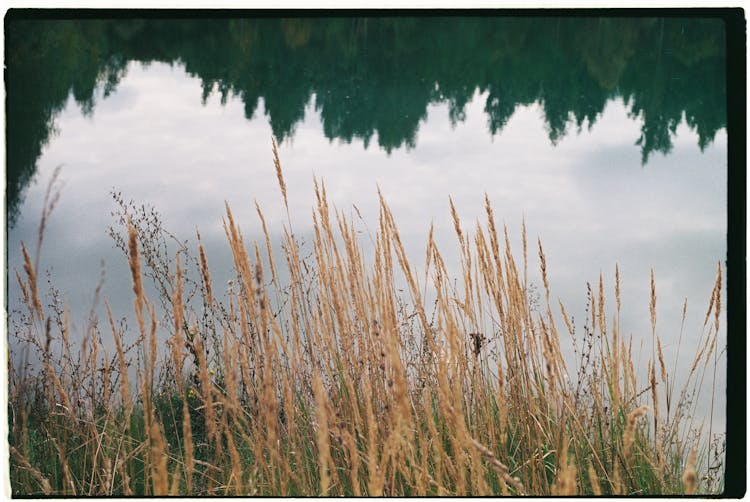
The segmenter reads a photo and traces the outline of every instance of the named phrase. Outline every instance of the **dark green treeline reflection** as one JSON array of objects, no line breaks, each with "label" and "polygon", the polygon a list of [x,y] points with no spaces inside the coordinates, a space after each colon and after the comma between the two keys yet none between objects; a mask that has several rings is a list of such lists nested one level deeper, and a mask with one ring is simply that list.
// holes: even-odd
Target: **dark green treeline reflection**
[{"label": "dark green treeline reflection", "polygon": [[378,145],[387,151],[416,145],[418,128],[431,103],[449,103],[451,122],[461,122],[466,105],[477,90],[487,93],[485,107],[489,132],[498,135],[519,105],[541,104],[550,141],[555,143],[572,128],[593,125],[609,99],[622,98],[641,125],[641,136],[633,139],[640,147],[644,164],[653,152],[669,153],[675,131],[684,114],[689,127],[697,132],[701,149],[712,141],[717,131],[726,125],[724,27],[720,20],[663,18],[470,18],[448,17],[403,18],[126,20],[23,20],[6,18],[7,152],[7,211],[11,224],[44,145],[55,132],[55,119],[71,93],[85,114],[95,109],[95,89],[101,85],[105,97],[115,91],[130,61],[183,63],[188,73],[202,80],[204,101],[213,92],[219,92],[223,101],[232,94],[243,101],[247,118],[252,118],[261,97],[274,134],[281,139],[292,135],[312,96],[327,138],[348,141],[360,137],[367,146],[376,132]]}]

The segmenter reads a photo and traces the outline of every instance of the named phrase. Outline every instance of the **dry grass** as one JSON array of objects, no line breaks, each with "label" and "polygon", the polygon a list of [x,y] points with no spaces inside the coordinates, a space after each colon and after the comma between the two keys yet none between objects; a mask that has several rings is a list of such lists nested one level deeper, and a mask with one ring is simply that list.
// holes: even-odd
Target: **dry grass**
[{"label": "dry grass", "polygon": [[[589,314],[583,332],[574,326],[560,301],[560,315],[576,348],[574,360],[562,353],[542,243],[537,242],[546,301],[535,307],[529,299],[525,221],[523,227],[523,264],[514,261],[507,231],[499,232],[486,196],[487,223],[471,232],[462,227],[452,200],[450,206],[461,251],[461,276],[454,282],[430,232],[421,283],[408,259],[395,222],[382,193],[372,261],[366,263],[354,222],[329,206],[324,185],[316,183],[312,251],[308,254],[286,226],[282,246],[287,283],[282,285],[272,258],[274,249],[261,210],[257,208],[265,242],[247,244],[228,206],[224,225],[237,277],[222,294],[211,280],[206,253],[199,239],[199,258],[191,261],[182,247],[158,277],[165,286],[166,321],[159,323],[156,306],[144,293],[141,252],[148,249],[135,222],[127,223],[127,248],[134,296],[135,332],[107,319],[117,354],[110,360],[97,336],[87,337],[76,358],[69,347],[67,318],[44,310],[38,296],[36,268],[24,247],[25,279],[17,276],[29,313],[12,342],[36,350],[45,363],[41,370],[10,368],[11,481],[14,494],[141,495],[474,495],[669,494],[717,492],[722,487],[704,476],[711,459],[695,454],[707,441],[690,431],[689,410],[713,353],[715,362],[722,278],[719,272],[696,356],[683,390],[669,383],[659,339],[655,338],[645,385],[634,370],[631,339],[624,338],[620,324],[620,272],[615,268],[616,315],[608,319],[603,277],[596,293],[589,286]],[[190,302],[183,289],[191,271],[182,265],[193,263],[199,302]],[[656,285],[652,275],[650,305],[652,338],[656,330]],[[285,206],[287,195],[275,142],[274,163]],[[63,340],[63,358],[53,358],[49,341]],[[165,349],[156,344],[159,330],[169,334]],[[272,267],[268,274],[260,257],[264,246]],[[652,427],[636,419],[650,413]],[[664,398],[669,410],[659,415]],[[578,371],[569,379],[568,366]]]}]

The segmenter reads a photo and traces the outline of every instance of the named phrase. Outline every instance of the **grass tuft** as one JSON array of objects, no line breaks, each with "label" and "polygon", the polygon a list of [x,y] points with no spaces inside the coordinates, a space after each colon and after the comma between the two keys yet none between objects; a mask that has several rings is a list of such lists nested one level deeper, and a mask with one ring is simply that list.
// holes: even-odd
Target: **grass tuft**
[{"label": "grass tuft", "polygon": [[[85,337],[71,335],[67,311],[53,291],[44,300],[36,285],[38,269],[23,246],[25,276],[16,274],[25,310],[9,325],[13,363],[9,369],[10,472],[13,495],[160,496],[282,495],[287,496],[652,495],[713,494],[722,490],[723,450],[714,437],[696,432],[692,417],[711,361],[715,379],[722,279],[720,266],[702,327],[687,327],[684,302],[680,344],[697,334],[696,354],[682,389],[665,364],[656,319],[656,282],[651,272],[650,312],[652,353],[646,374],[637,373],[631,350],[641,340],[623,336],[630,328],[620,325],[620,269],[614,266],[616,312],[608,312],[604,275],[600,272],[598,288],[588,287],[588,305],[583,327],[576,324],[559,299],[552,308],[548,265],[540,239],[538,243],[543,299],[532,294],[534,273],[528,270],[525,219],[522,227],[523,263],[515,262],[506,228],[500,236],[489,199],[485,194],[486,223],[463,227],[451,198],[449,204],[460,251],[460,276],[452,277],[430,230],[422,266],[411,263],[384,195],[378,191],[380,210],[377,228],[362,242],[355,223],[328,203],[324,184],[316,180],[311,243],[295,237],[289,220],[280,243],[272,242],[261,208],[256,205],[262,242],[247,243],[227,204],[223,224],[236,275],[224,290],[211,282],[208,257],[197,232],[197,253],[165,232],[155,212],[120,203],[125,237],[113,235],[130,265],[135,325],[114,318],[108,304],[106,332],[115,346],[111,357],[100,338],[98,322],[92,313]],[[272,159],[288,215],[287,193],[275,140]],[[145,280],[153,281],[157,298],[147,298]],[[20,352],[35,357],[40,364],[23,364]],[[574,354],[563,353],[563,338],[569,336]],[[42,215],[47,226],[56,196]],[[273,249],[280,244],[284,259],[274,261]],[[169,252],[168,239],[179,243],[176,253]]]}]

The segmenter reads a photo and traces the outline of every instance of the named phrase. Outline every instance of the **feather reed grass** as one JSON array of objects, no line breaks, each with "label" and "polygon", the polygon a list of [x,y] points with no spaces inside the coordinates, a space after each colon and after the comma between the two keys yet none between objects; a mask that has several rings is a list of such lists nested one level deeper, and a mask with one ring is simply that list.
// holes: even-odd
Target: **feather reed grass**
[{"label": "feather reed grass", "polygon": [[[228,205],[223,224],[236,275],[224,292],[211,283],[207,255],[198,236],[198,260],[188,256],[186,247],[164,260],[160,303],[171,307],[160,316],[144,289],[141,257],[146,237],[136,221],[127,222],[127,254],[134,298],[135,330],[115,321],[106,303],[109,328],[116,349],[111,360],[93,339],[78,359],[70,345],[67,318],[46,310],[36,287],[37,268],[23,247],[25,279],[18,273],[19,291],[28,308],[27,322],[13,323],[12,346],[38,351],[45,363],[40,369],[11,368],[10,375],[11,482],[14,495],[269,495],[392,496],[689,494],[719,492],[722,484],[706,482],[707,461],[694,453],[706,444],[706,438],[689,432],[689,397],[696,400],[710,355],[716,362],[721,280],[720,268],[703,327],[714,312],[714,321],[702,336],[685,388],[676,389],[664,361],[657,330],[655,279],[651,275],[650,321],[654,350],[645,380],[636,373],[632,357],[633,339],[622,336],[619,266],[615,267],[616,314],[608,319],[603,274],[595,293],[589,286],[589,310],[583,328],[576,326],[559,299],[553,312],[547,261],[539,239],[538,248],[545,301],[538,307],[530,300],[525,220],[523,224],[523,264],[514,261],[507,229],[498,229],[489,198],[485,195],[486,224],[477,224],[474,234],[462,225],[452,199],[448,199],[460,250],[461,276],[454,281],[430,231],[424,257],[424,282],[408,258],[395,221],[382,192],[379,221],[371,240],[375,256],[367,262],[354,222],[329,205],[324,184],[315,180],[312,242],[304,244],[284,225],[282,242],[284,275],[274,265],[271,239],[261,208],[256,206],[263,242],[247,245]],[[561,317],[575,349],[575,359],[563,353],[557,322]],[[287,190],[274,140],[273,163],[287,212]],[[656,365],[670,407],[683,411],[661,416]],[[637,419],[652,410],[654,428],[641,426]],[[53,357],[49,342],[62,340],[62,358]],[[195,283],[199,301],[191,302],[184,288]],[[271,273],[264,269],[260,249],[266,248]],[[166,332],[167,346],[160,347],[156,333]],[[566,376],[571,365],[578,365],[573,379]]]}]

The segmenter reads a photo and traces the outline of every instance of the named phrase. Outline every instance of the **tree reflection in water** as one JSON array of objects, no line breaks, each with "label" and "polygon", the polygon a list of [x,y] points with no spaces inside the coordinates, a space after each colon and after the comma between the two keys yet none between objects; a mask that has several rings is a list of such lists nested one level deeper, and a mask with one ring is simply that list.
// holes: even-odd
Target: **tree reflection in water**
[{"label": "tree reflection in water", "polygon": [[280,139],[292,136],[312,96],[327,138],[349,142],[358,137],[368,146],[376,132],[378,146],[388,152],[416,145],[418,129],[431,103],[448,103],[452,123],[463,121],[465,106],[478,91],[487,94],[485,108],[489,133],[499,134],[518,106],[540,103],[550,141],[557,142],[573,127],[593,126],[609,100],[623,98],[632,116],[641,122],[641,135],[633,141],[640,146],[644,165],[653,152],[670,153],[676,128],[684,117],[703,149],[726,124],[725,35],[721,19],[677,18],[406,17],[314,18],[52,20],[24,19],[24,11],[11,12],[6,19],[7,159],[7,218],[12,225],[26,186],[33,177],[41,150],[55,132],[55,119],[71,94],[85,114],[95,109],[95,90],[101,85],[104,98],[115,91],[130,61],[179,63],[202,82],[204,103],[212,92],[220,93],[223,103],[231,94],[243,100],[247,118],[254,116],[261,98],[274,134]]}]

